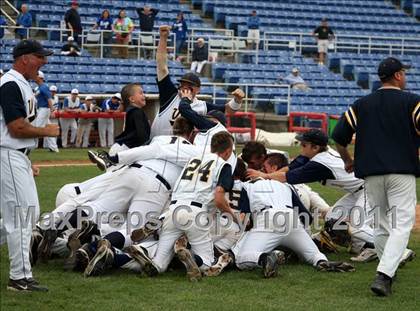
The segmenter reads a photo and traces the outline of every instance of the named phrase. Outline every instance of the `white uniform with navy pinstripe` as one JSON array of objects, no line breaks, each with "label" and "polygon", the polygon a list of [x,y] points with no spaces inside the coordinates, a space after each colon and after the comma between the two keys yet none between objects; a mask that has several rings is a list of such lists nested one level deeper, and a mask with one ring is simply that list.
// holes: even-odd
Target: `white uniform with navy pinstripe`
[{"label": "white uniform with navy pinstripe", "polygon": [[[36,187],[31,168],[31,163],[26,154],[18,149],[32,149],[36,147],[37,140],[33,138],[22,139],[12,137],[8,130],[6,123],[7,121],[5,116],[8,112],[2,109],[17,109],[12,105],[1,105],[0,110],[0,143],[1,165],[1,213],[3,220],[3,229],[6,234],[7,239],[10,263],[10,279],[16,280],[26,278],[32,278],[32,273],[29,258],[29,251],[33,221],[37,220],[39,216],[39,205]],[[30,122],[34,121],[36,114],[36,104],[34,95],[31,87],[27,80],[18,72],[12,69],[1,78],[1,88],[6,87],[6,83],[14,82],[18,85],[22,98],[10,99],[2,98],[1,101],[17,103],[17,106],[24,104],[25,110],[25,118]]]}]

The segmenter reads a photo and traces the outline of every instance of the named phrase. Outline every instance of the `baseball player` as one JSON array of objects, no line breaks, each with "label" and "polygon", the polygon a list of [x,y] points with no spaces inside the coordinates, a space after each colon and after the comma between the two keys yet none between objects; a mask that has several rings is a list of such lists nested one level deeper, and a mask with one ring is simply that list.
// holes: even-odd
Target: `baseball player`
[{"label": "baseball player", "polygon": [[[249,269],[259,266],[263,268],[264,277],[268,278],[276,276],[279,263],[284,262],[284,252],[274,251],[276,247],[281,246],[289,248],[306,262],[323,271],[354,271],[353,267],[346,263],[337,263],[329,262],[325,255],[321,253],[306,231],[292,207],[299,207],[304,208],[297,195],[289,185],[273,180],[257,179],[244,183],[239,202],[239,206],[242,213],[253,213],[253,228],[243,235],[233,249],[237,267],[241,269]],[[274,173],[274,168],[268,171],[267,173]]]},{"label": "baseball player", "polygon": [[[10,266],[9,281],[6,289],[17,291],[48,291],[33,278],[29,256],[29,249],[33,223],[30,221],[25,223],[22,219],[37,219],[39,215],[39,204],[36,186],[33,176],[34,172],[28,157],[30,150],[35,148],[39,137],[58,136],[59,130],[58,125],[48,124],[44,127],[36,127],[32,124],[36,117],[36,100],[28,80],[36,80],[39,69],[47,63],[47,57],[54,52],[44,49],[40,43],[34,40],[22,40],[13,48],[14,67],[3,75],[0,82],[0,145],[1,167],[1,213],[3,221],[4,230],[7,234],[7,238]],[[16,217],[17,212],[24,218]]]},{"label": "baseball player", "polygon": [[[289,166],[287,172],[277,171],[270,174],[263,173],[250,169],[248,176],[252,178],[261,177],[269,179],[273,178],[282,182],[287,182],[290,184],[296,184],[320,181],[325,185],[344,190],[347,194],[337,201],[326,216],[325,230],[334,238],[340,239],[343,235],[340,233],[349,231],[351,238],[351,245],[354,252],[359,253],[366,247],[373,248],[373,230],[370,225],[373,219],[367,212],[363,180],[355,178],[354,174],[350,174],[345,171],[343,162],[336,151],[328,147],[328,137],[321,130],[313,129],[295,137],[301,142],[301,156],[297,157]],[[356,229],[352,224],[358,224]]]},{"label": "baseball player", "polygon": [[[70,129],[71,131],[70,144],[74,144],[75,142],[77,131],[77,123],[75,118],[60,118],[61,129],[61,133],[62,147],[67,148],[68,133]],[[71,90],[71,95],[65,98],[63,105],[63,109],[67,112],[74,111],[78,111],[80,106],[80,99],[78,96],[79,92],[76,88]]]},{"label": "baseball player", "polygon": [[[37,78],[35,81],[38,85],[36,89],[35,88],[35,93],[37,101],[37,117],[34,123],[39,127],[43,127],[49,123],[50,113],[53,105],[52,96],[46,83],[45,82],[45,77],[42,71],[39,71]],[[58,150],[57,146],[52,146],[54,148],[48,147],[55,152]]]},{"label": "baseball player", "polygon": [[[111,147],[114,143],[114,120],[111,118],[98,118],[98,127],[100,142],[100,147]],[[102,102],[101,107],[102,112],[109,112],[118,111],[120,106],[121,98],[121,94],[116,92],[112,97],[107,99]]]},{"label": "baseball player", "polygon": [[[159,91],[159,96],[160,106],[158,114],[153,121],[151,127],[151,137],[158,135],[170,135],[173,122],[179,115],[178,107],[181,99],[179,90],[175,86],[171,80],[167,63],[167,41],[172,27],[165,25],[159,27],[160,37],[156,56],[157,68],[157,83]],[[186,73],[179,81],[181,87],[186,87],[191,88],[191,108],[201,115],[206,115],[208,111],[214,110],[218,110],[230,112],[239,110],[241,106],[241,102],[244,95],[243,91],[238,89],[233,92],[234,98],[228,102],[225,106],[217,106],[198,99],[196,97],[200,90],[201,82],[198,76],[193,73]]]},{"label": "baseball player", "polygon": [[[401,260],[407,252],[406,248],[415,219],[416,207],[416,178],[420,173],[419,155],[420,129],[419,117],[420,113],[420,97],[416,94],[403,91],[406,85],[406,70],[410,67],[403,64],[396,58],[390,57],[382,60],[378,67],[378,75],[382,83],[382,87],[370,94],[355,101],[343,115],[333,133],[333,137],[337,144],[337,149],[340,153],[345,163],[345,167],[348,172],[354,172],[357,177],[365,179],[366,192],[370,205],[374,210],[378,219],[374,232],[375,248],[380,260],[377,270],[377,274],[371,286],[371,290],[378,296],[389,296],[392,292],[392,282]],[[351,142],[354,132],[357,138],[355,148],[354,161],[346,147]],[[412,251],[411,257],[415,256]]]},{"label": "baseball player", "polygon": [[[78,129],[76,139],[76,147],[80,147],[81,146],[84,148],[88,147],[91,128],[92,124],[92,120],[88,118],[79,118],[78,123]],[[91,96],[87,96],[84,103],[80,104],[79,108],[81,112],[94,112],[93,97]]]},{"label": "baseball player", "polygon": [[[140,259],[145,272],[150,276],[165,272],[175,253],[187,268],[187,275],[190,280],[200,280],[202,271],[207,270],[212,264],[214,260],[213,246],[209,227],[202,226],[197,219],[198,215],[203,214],[207,218],[212,211],[210,206],[213,202],[217,209],[233,215],[233,212],[225,198],[225,193],[232,188],[232,177],[231,166],[225,161],[230,157],[233,147],[233,137],[227,132],[219,132],[212,137],[211,146],[212,153],[206,154],[201,158],[192,158],[185,167],[177,181],[172,196],[169,210],[165,213],[161,232],[159,238],[158,246],[155,256],[151,260],[145,253]],[[191,252],[181,245],[175,243],[184,233],[191,246]]]},{"label": "baseball player", "polygon": [[[59,101],[59,98],[57,94],[57,88],[55,85],[51,85],[49,89],[51,93],[52,103],[52,104],[49,121],[51,124],[55,124],[59,125],[58,117],[57,119],[52,113],[61,109],[61,105]],[[57,138],[55,137],[47,137],[42,140],[44,140],[43,147],[49,149],[49,151],[58,153],[59,151],[57,143]]]}]

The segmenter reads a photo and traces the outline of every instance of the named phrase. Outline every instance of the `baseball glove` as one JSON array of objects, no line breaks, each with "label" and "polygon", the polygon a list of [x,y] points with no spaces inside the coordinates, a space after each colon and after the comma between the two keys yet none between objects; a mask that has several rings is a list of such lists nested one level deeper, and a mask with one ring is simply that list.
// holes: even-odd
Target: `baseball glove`
[{"label": "baseball glove", "polygon": [[350,264],[345,262],[341,262],[337,261],[338,262],[330,261],[322,261],[317,265],[317,269],[318,271],[329,272],[354,272],[355,270],[354,266]]},{"label": "baseball glove", "polygon": [[328,233],[332,241],[337,245],[339,245],[345,247],[349,247],[349,246],[351,242],[351,237],[349,233],[349,227],[347,223],[343,222],[339,223],[341,224],[336,224],[336,220],[332,219],[331,219],[326,222],[325,221],[324,228],[325,232]]},{"label": "baseball glove", "polygon": [[336,245],[333,241],[328,233],[324,230],[323,230],[318,233],[312,235],[312,238],[315,243],[320,250],[321,251],[327,253],[338,253],[338,249]]}]

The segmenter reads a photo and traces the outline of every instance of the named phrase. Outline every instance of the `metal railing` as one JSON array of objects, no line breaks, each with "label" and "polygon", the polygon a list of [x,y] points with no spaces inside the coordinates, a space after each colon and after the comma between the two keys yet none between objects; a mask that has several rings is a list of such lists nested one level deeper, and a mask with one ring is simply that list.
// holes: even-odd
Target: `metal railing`
[{"label": "metal railing", "polygon": [[[204,86],[208,86],[212,87],[212,99],[214,105],[218,101],[225,101],[230,100],[232,96],[226,96],[218,97],[217,95],[218,91],[217,88],[223,88],[224,90],[234,88],[240,87],[244,91],[245,95],[243,101],[243,105],[242,110],[246,112],[254,111],[257,103],[265,103],[270,104],[283,103],[287,104],[287,116],[290,112],[291,94],[291,89],[290,85],[286,84],[270,84],[248,83],[224,83],[208,82],[204,82],[200,85]],[[269,98],[262,98],[254,97],[256,94],[252,95],[251,88],[264,88],[271,89],[275,88],[280,89],[287,89],[287,95],[269,96]]]},{"label": "metal railing", "polygon": [[[366,53],[370,54],[374,52],[382,52],[392,54],[399,54],[403,55],[409,53],[420,53],[420,38],[398,37],[378,36],[356,35],[336,34],[334,40],[330,40],[330,50],[336,52],[344,52],[348,51],[360,53]],[[287,32],[265,32],[262,39],[264,50],[268,50],[278,48],[288,48],[301,53],[304,48],[312,48],[316,49],[317,45],[315,37],[309,33]]]},{"label": "metal railing", "polygon": [[[43,31],[47,33],[47,38],[48,36],[49,38],[48,33],[56,32],[59,32],[59,37],[61,42],[65,38],[67,38],[67,34],[70,33],[71,37],[73,35],[73,31],[65,28],[58,28],[38,27],[31,27],[15,26],[7,25],[5,26],[0,26],[0,28],[9,29],[9,30],[13,30],[13,34],[14,33],[16,29],[23,29],[27,30],[26,33],[26,37],[27,39],[32,38],[38,35],[37,31]],[[32,33],[36,32],[36,34],[35,35]]]}]

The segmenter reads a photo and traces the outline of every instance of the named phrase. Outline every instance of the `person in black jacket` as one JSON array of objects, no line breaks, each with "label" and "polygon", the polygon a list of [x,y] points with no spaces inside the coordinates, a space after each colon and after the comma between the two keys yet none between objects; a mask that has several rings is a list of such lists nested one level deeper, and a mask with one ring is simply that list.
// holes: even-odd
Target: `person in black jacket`
[{"label": "person in black jacket", "polygon": [[71,3],[71,8],[67,11],[66,11],[64,19],[66,24],[66,28],[73,31],[73,33],[69,32],[67,36],[73,36],[76,42],[79,44],[81,43],[78,36],[82,34],[82,28],[81,19],[79,14],[77,10],[79,6],[77,1],[73,0]]},{"label": "person in black jacket", "polygon": [[194,49],[192,53],[192,61],[190,70],[199,74],[200,74],[205,64],[207,63],[208,59],[208,47],[205,43],[204,39],[202,38],[198,38]]},{"label": "person in black jacket", "polygon": [[146,5],[142,8],[140,8],[136,9],[137,12],[139,16],[140,24],[140,30],[143,32],[152,32],[153,30],[155,20],[156,16],[159,12],[159,10],[157,9],[152,8],[148,5]]},{"label": "person in black jacket", "polygon": [[123,87],[121,92],[122,102],[122,106],[126,114],[125,118],[124,129],[122,133],[116,137],[114,145],[110,148],[109,153],[110,155],[114,155],[119,151],[140,146],[147,142],[150,137],[150,125],[145,113],[141,108],[145,106],[146,102],[142,87],[138,84],[134,83],[130,83]]},{"label": "person in black jacket", "polygon": [[[412,250],[407,253],[406,248],[415,219],[416,209],[416,177],[420,176],[419,150],[420,142],[420,96],[404,91],[406,80],[405,72],[408,67],[395,58],[390,57],[379,63],[378,74],[383,86],[374,92],[355,101],[343,115],[337,124],[332,135],[348,172],[354,171],[356,177],[364,179],[367,196],[373,214],[377,220],[374,231],[374,242],[378,257],[380,261],[377,270],[377,275],[370,289],[378,296],[390,296],[393,278],[402,258],[412,259],[415,255]],[[346,146],[351,142],[354,132],[356,136],[356,141],[354,155],[354,162]]]}]

